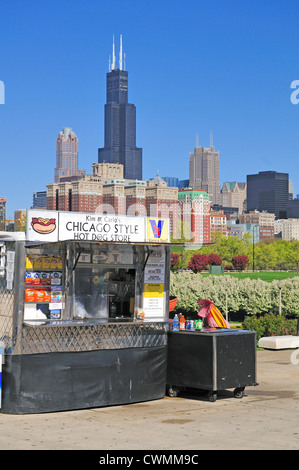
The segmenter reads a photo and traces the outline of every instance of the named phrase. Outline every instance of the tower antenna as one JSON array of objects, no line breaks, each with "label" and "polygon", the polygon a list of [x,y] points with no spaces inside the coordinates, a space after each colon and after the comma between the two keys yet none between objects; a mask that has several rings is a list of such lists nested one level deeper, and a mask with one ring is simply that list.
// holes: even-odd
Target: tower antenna
[{"label": "tower antenna", "polygon": [[213,133],[214,132],[210,131],[210,147],[213,147]]},{"label": "tower antenna", "polygon": [[196,137],[196,148],[200,147],[199,146],[199,135],[197,132]]},{"label": "tower antenna", "polygon": [[113,44],[112,59],[112,65],[111,69],[114,70],[115,68],[115,49],[114,38],[114,34],[113,36]]},{"label": "tower antenna", "polygon": [[119,69],[122,70],[123,68],[122,50],[122,33],[120,36],[120,45],[119,60]]}]

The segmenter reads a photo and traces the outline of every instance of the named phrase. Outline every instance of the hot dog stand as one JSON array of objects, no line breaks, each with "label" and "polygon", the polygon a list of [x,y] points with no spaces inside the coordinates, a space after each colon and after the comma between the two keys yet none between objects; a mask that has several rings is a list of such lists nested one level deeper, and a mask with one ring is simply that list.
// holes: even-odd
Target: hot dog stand
[{"label": "hot dog stand", "polygon": [[165,395],[166,378],[170,256],[169,247],[169,220],[149,218],[67,212],[27,210],[27,233],[0,232],[0,340],[4,345],[2,372],[2,412],[18,414],[58,411],[137,402],[160,398]]}]

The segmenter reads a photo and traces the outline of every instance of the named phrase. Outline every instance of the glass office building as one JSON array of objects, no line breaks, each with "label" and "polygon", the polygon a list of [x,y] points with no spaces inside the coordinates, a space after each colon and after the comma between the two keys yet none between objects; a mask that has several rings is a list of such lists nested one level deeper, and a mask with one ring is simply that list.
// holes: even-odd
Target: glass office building
[{"label": "glass office building", "polygon": [[282,219],[287,218],[287,211],[289,184],[289,175],[286,173],[281,173],[273,171],[262,171],[257,174],[247,175],[247,211],[266,211],[270,213],[274,213],[276,219]]},{"label": "glass office building", "polygon": [[33,203],[32,208],[38,208],[42,207],[46,208],[47,206],[47,191],[41,191],[33,193]]}]

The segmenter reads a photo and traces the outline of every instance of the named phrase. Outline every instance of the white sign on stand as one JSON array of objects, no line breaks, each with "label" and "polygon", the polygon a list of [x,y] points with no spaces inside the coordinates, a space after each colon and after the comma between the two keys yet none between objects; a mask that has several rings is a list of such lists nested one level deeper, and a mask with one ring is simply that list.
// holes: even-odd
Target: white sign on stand
[{"label": "white sign on stand", "polygon": [[145,237],[145,221],[143,217],[130,217],[114,215],[100,214],[68,213],[62,211],[59,215],[59,240],[93,241],[130,242],[128,243],[144,241]]},{"label": "white sign on stand", "polygon": [[158,318],[162,320],[163,320],[164,302],[164,298],[154,297],[144,297],[144,306],[145,318]]},{"label": "white sign on stand", "polygon": [[6,286],[7,290],[13,290],[14,270],[15,252],[11,251],[7,251],[6,258]]},{"label": "white sign on stand", "polygon": [[169,242],[169,220],[163,218],[155,219],[138,216],[129,216],[109,214],[52,211],[48,210],[33,209],[27,211],[27,219],[26,240],[33,241],[51,242],[72,240],[77,241],[113,242],[136,243],[141,242],[162,243]]},{"label": "white sign on stand", "polygon": [[150,318],[152,317],[163,320],[164,314],[165,297],[164,288],[165,262],[165,251],[161,247],[157,247],[152,250],[147,262],[144,273],[144,293],[143,306],[145,314],[145,318]]},{"label": "white sign on stand", "polygon": [[0,277],[4,277],[5,273],[5,244],[1,243],[0,244]]}]

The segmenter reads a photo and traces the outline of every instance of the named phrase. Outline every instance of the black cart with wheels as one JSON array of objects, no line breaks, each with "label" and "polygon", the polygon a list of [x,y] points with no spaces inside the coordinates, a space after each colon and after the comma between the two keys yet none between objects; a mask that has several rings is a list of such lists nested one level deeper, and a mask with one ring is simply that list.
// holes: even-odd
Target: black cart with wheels
[{"label": "black cart with wheels", "polygon": [[176,396],[182,389],[193,388],[208,391],[209,401],[216,401],[218,391],[233,388],[235,398],[243,398],[245,386],[256,386],[256,335],[255,331],[209,328],[199,330],[168,331],[167,383],[167,395]]}]

